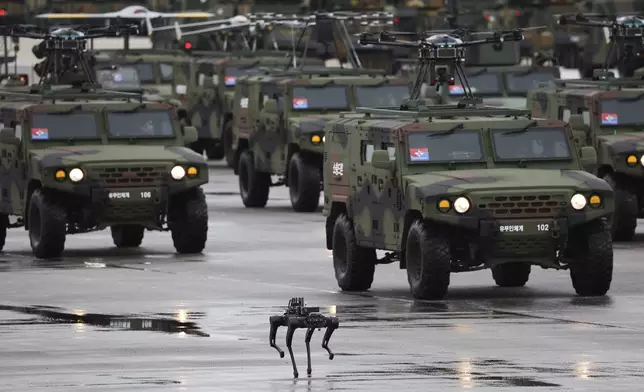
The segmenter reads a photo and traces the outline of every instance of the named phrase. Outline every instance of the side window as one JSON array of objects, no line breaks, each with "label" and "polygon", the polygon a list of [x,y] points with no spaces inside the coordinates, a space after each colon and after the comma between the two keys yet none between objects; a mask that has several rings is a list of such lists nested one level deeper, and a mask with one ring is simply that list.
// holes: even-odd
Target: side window
[{"label": "side window", "polygon": [[372,155],[374,151],[375,148],[373,144],[368,144],[368,142],[363,141],[362,144],[362,164],[371,162]]},{"label": "side window", "polygon": [[583,121],[585,125],[590,126],[591,122],[589,110],[585,109],[581,112],[583,120]]},{"label": "side window", "polygon": [[382,145],[382,149],[387,151],[389,155],[389,159],[393,162],[396,158],[395,154],[396,152],[395,146],[392,144],[387,143],[383,143]]},{"label": "side window", "polygon": [[164,82],[172,82],[173,78],[173,69],[172,65],[168,64],[160,64],[161,78],[163,83]]},{"label": "side window", "polygon": [[559,109],[559,119],[565,122],[568,122],[570,118],[571,114],[571,110],[567,108],[561,107]]}]

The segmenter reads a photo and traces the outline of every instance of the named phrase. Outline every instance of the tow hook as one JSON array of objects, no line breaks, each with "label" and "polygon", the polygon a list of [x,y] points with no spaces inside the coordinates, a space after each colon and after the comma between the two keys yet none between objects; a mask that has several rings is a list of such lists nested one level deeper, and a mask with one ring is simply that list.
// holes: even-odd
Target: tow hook
[{"label": "tow hook", "polygon": [[561,233],[561,229],[559,224],[557,220],[553,220],[553,222],[552,227],[553,225],[552,234],[552,238],[555,239],[561,238],[560,237]]}]

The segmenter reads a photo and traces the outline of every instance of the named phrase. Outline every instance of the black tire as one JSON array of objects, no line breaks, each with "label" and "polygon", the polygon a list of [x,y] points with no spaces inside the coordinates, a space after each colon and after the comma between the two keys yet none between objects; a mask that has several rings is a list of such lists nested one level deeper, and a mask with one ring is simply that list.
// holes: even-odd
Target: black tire
[{"label": "black tire", "polygon": [[175,196],[171,199],[168,216],[168,225],[170,229],[174,246],[177,252],[183,254],[190,254],[201,253],[205,247],[207,239],[208,227],[208,209],[204,193],[201,188],[196,188]]},{"label": "black tire", "polygon": [[498,265],[492,268],[492,274],[496,284],[501,287],[522,287],[528,282],[531,269],[531,265],[527,263],[514,262],[510,263],[506,263]]},{"label": "black tire", "polygon": [[353,224],[349,219],[346,214],[341,214],[336,218],[333,230],[332,245],[333,264],[338,285],[343,291],[365,291],[369,289],[373,282],[377,259],[375,249],[364,248],[357,245]]},{"label": "black tire", "polygon": [[232,147],[233,137],[232,121],[228,119],[224,124],[222,132],[222,144],[223,154],[227,164],[228,168],[233,168],[235,164],[235,152]]},{"label": "black tire", "polygon": [[218,160],[216,161],[223,159],[225,156],[224,151],[223,144],[219,142],[216,143],[210,140],[209,145],[209,146],[205,149],[208,160],[214,160],[212,161]]},{"label": "black tire", "polygon": [[425,300],[439,300],[445,297],[450,283],[451,263],[451,252],[448,242],[440,236],[431,232],[422,221],[417,220],[409,227],[405,248],[406,266],[410,290],[414,298]]},{"label": "black tire", "polygon": [[572,260],[570,264],[570,274],[573,286],[577,294],[583,296],[602,296],[606,294],[610,288],[613,272],[613,255],[611,231],[610,226],[604,218],[588,225],[582,232],[576,233],[574,238]]},{"label": "black tire", "polygon": [[61,256],[63,252],[66,238],[66,212],[64,208],[45,194],[39,188],[32,193],[29,203],[29,235],[31,247],[34,254],[37,258],[42,259],[56,258]]},{"label": "black tire", "polygon": [[262,208],[266,206],[269,194],[271,182],[270,174],[255,171],[255,167],[253,157],[250,151],[246,150],[241,153],[239,160],[238,172],[240,193],[244,206],[251,208]]},{"label": "black tire", "polygon": [[620,187],[615,180],[613,175],[607,174],[602,177],[611,187],[614,191],[615,195],[615,211],[612,218],[611,227],[612,237],[614,241],[632,241],[634,237],[637,224],[637,219],[639,212],[637,197],[634,193]]},{"label": "black tire", "polygon": [[6,242],[7,231],[9,226],[9,219],[8,215],[4,214],[0,214],[0,251],[4,249]]},{"label": "black tire", "polygon": [[113,240],[114,244],[119,248],[126,248],[137,247],[141,245],[144,235],[144,227],[140,225],[133,225],[130,224],[126,225],[119,225],[111,226],[111,233]]},{"label": "black tire", "polygon": [[294,153],[289,162],[288,171],[288,182],[290,198],[294,210],[298,212],[315,212],[319,206],[320,190],[320,182],[321,180],[320,171],[316,165],[311,163],[306,160],[298,153]]}]

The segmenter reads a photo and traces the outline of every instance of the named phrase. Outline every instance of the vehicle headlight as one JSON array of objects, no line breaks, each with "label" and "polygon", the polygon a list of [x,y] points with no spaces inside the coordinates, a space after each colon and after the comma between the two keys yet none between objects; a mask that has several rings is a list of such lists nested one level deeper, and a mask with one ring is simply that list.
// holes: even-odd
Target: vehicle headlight
[{"label": "vehicle headlight", "polygon": [[[322,136],[322,141],[324,144],[325,140],[325,136]],[[644,155],[642,158],[644,159]]]},{"label": "vehicle headlight", "polygon": [[640,162],[643,167],[644,165],[644,156],[643,154],[640,158]]},{"label": "vehicle headlight", "polygon": [[172,178],[176,180],[180,180],[184,178],[186,174],[186,172],[184,168],[180,166],[174,166],[171,170],[171,174]]},{"label": "vehicle headlight", "polygon": [[454,201],[453,206],[454,210],[458,212],[459,213],[463,213],[467,212],[470,208],[470,203],[468,199],[464,197],[459,197]]},{"label": "vehicle headlight", "polygon": [[576,194],[574,195],[573,195],[570,201],[571,204],[573,208],[577,210],[581,210],[586,206],[587,202],[586,197],[581,194]]},{"label": "vehicle headlight", "polygon": [[82,170],[78,168],[73,168],[69,173],[69,179],[73,182],[78,182],[82,180],[84,178],[84,174]]}]

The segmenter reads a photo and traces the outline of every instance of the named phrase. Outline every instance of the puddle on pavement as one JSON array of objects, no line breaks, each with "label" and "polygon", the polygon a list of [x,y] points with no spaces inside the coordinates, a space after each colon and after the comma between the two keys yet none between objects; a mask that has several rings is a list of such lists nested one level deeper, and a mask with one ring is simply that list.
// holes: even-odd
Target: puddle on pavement
[{"label": "puddle on pavement", "polygon": [[169,318],[140,317],[125,315],[113,315],[93,313],[89,313],[82,311],[76,311],[68,312],[61,309],[46,307],[28,306],[24,307],[18,306],[0,305],[1,310],[37,316],[39,318],[20,320],[16,319],[12,320],[0,321],[0,327],[10,325],[55,324],[85,324],[97,327],[105,327],[118,330],[145,331],[151,331],[207,337],[211,336],[202,331],[196,323],[187,320],[193,318],[203,318],[204,314],[200,312],[188,312],[180,311]]},{"label": "puddle on pavement", "polygon": [[239,192],[235,192],[217,191],[208,191],[210,192],[205,192],[206,195],[221,196],[239,196]]}]

